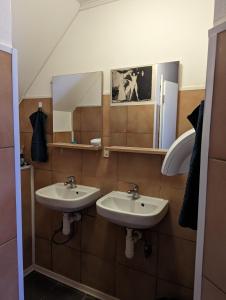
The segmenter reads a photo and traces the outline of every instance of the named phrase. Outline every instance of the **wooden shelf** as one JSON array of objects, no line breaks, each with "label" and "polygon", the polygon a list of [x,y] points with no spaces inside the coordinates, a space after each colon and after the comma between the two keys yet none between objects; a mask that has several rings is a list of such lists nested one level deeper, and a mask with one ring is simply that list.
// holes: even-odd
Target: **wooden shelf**
[{"label": "wooden shelf", "polygon": [[80,144],[64,143],[48,143],[48,147],[57,148],[71,149],[76,150],[83,150],[94,151],[98,151],[102,149],[102,147],[100,146],[96,146],[85,144]]},{"label": "wooden shelf", "polygon": [[107,146],[109,147],[105,147],[105,151],[106,150],[110,152],[117,152],[134,153],[146,154],[157,155],[166,155],[167,151],[168,150],[155,148],[150,148],[134,147],[116,146]]}]

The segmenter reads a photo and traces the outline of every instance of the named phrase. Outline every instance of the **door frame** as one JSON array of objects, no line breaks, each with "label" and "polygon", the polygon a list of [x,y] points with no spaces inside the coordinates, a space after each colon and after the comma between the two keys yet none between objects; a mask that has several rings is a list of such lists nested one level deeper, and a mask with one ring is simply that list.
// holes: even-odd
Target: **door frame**
[{"label": "door frame", "polygon": [[217,39],[217,35],[221,32],[226,30],[226,22],[209,30],[209,37],[208,60],[207,66],[206,89],[206,95],[204,113],[203,125],[202,142],[201,155],[200,172],[199,195],[198,219],[196,251],[195,275],[194,288],[194,300],[201,300],[202,294],[202,284],[203,262],[204,245],[205,235],[205,226],[206,204],[208,174],[209,147],[209,145],[211,122],[212,102],[214,87],[215,63],[216,59]]},{"label": "door frame", "polygon": [[22,212],[21,189],[21,179],[20,156],[20,139],[19,116],[19,104],[18,81],[18,65],[17,50],[12,47],[12,72],[13,94],[13,112],[14,134],[14,148],[15,170],[15,179],[16,201],[16,213],[17,235],[17,251],[18,273],[18,280],[19,300],[24,300],[24,282],[23,259],[23,249],[22,226]]}]

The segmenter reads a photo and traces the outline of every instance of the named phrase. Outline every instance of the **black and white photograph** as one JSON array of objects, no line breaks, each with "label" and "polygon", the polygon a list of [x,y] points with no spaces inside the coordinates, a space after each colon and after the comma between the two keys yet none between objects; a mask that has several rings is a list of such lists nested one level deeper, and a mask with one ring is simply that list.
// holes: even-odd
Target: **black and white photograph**
[{"label": "black and white photograph", "polygon": [[111,71],[112,91],[112,103],[139,102],[144,102],[151,101],[152,87],[152,66],[145,66],[143,67],[139,67],[120,69]]}]

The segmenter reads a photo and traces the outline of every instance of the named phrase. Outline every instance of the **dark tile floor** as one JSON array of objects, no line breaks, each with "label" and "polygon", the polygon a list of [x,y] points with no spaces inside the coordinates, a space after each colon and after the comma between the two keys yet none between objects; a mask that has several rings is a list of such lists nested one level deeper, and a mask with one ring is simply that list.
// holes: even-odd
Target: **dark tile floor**
[{"label": "dark tile floor", "polygon": [[25,300],[99,300],[89,295],[87,295],[77,290],[70,287],[64,285],[37,272],[33,272],[25,277],[24,285],[25,287]]}]

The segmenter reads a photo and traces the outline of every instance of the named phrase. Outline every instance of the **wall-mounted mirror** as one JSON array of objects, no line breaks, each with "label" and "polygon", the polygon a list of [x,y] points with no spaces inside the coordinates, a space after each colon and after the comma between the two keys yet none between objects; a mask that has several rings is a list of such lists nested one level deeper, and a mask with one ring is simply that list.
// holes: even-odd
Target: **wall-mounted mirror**
[{"label": "wall-mounted mirror", "polygon": [[90,144],[91,139],[100,139],[102,134],[102,72],[90,72],[92,73],[87,73],[67,75],[54,76],[52,82],[53,112],[53,142],[58,143]]},{"label": "wall-mounted mirror", "polygon": [[112,89],[111,94],[110,125],[110,146],[116,146],[138,147],[151,148],[157,148],[168,149],[176,138],[177,116],[178,94],[179,61],[173,62],[161,63],[148,66],[119,69],[111,71],[111,85]]}]

